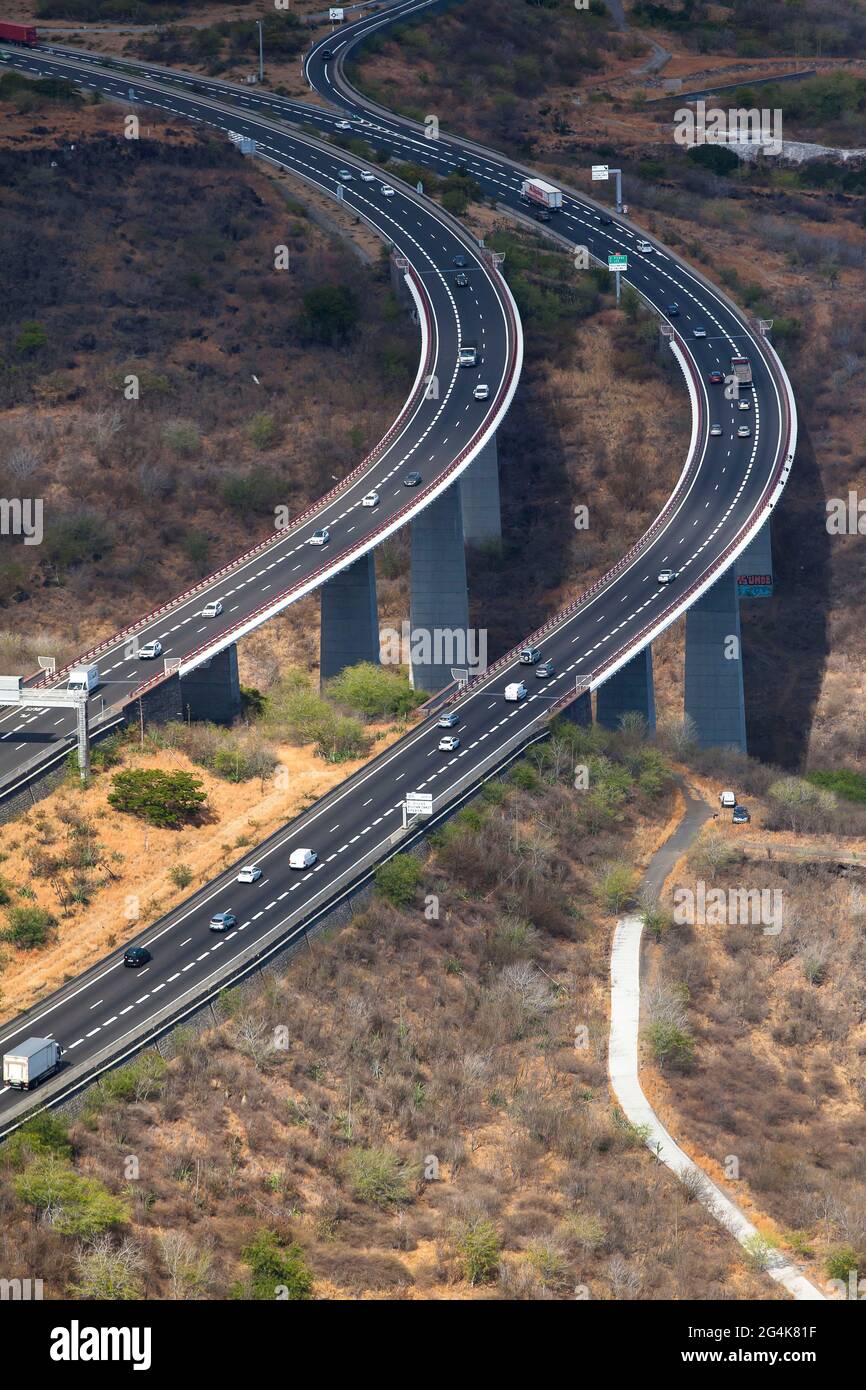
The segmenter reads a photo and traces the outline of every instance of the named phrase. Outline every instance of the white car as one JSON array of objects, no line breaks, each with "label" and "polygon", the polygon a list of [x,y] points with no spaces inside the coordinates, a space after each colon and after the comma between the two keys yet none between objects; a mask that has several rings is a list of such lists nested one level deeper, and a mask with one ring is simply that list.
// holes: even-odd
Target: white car
[{"label": "white car", "polygon": [[353,175],[351,171],[347,169],[340,169],[338,172],[338,176],[341,181],[345,183],[353,180]]},{"label": "white car", "polygon": [[746,425],[740,425],[737,430],[737,434],[739,438],[746,438],[750,436],[751,432],[750,427]]},{"label": "white car", "polygon": [[697,339],[702,339],[707,337],[707,333],[705,327],[696,327],[693,331],[693,337]]},{"label": "white car", "polygon": [[378,492],[373,489],[362,498],[362,506],[372,508],[377,506],[380,500],[380,496]]},{"label": "white car", "polygon": [[724,433],[721,424],[715,423],[711,425],[709,432],[711,436],[720,436]]},{"label": "white car", "polygon": [[490,389],[488,385],[484,384],[478,384],[473,391],[474,398],[479,401],[488,399],[490,394]]},{"label": "white car", "polygon": [[738,400],[738,409],[741,411],[749,411],[751,402],[748,399],[742,398]]},{"label": "white car", "polygon": [[326,527],[315,531],[308,541],[308,545],[321,546],[328,543],[330,536],[329,529]]},{"label": "white car", "polygon": [[138,659],[152,659],[161,655],[162,651],[162,644],[157,638],[142,645],[138,650]]},{"label": "white car", "polygon": [[350,130],[352,129],[352,125],[350,121],[346,120],[343,120],[336,123],[335,129],[343,131]]},{"label": "white car", "polygon": [[652,244],[642,238],[636,242],[636,248],[639,253],[646,254],[652,253],[653,249]]},{"label": "white car", "polygon": [[212,618],[220,616],[223,611],[223,604],[218,600],[207,603],[201,612],[201,616],[208,618]]},{"label": "white car", "polygon": [[366,183],[373,182],[375,178],[374,174],[368,170],[363,170],[360,174],[360,179]]},{"label": "white car", "polygon": [[657,582],[661,584],[668,584],[674,581],[677,577],[677,573],[675,570],[666,568],[659,572],[657,578]]},{"label": "white car", "polygon": [[262,869],[257,865],[252,865],[244,866],[238,873],[236,881],[240,883],[252,884],[262,877]]},{"label": "white car", "polygon": [[300,848],[292,851],[289,858],[289,864],[291,868],[300,870],[312,867],[317,861],[318,855],[310,849]]},{"label": "white car", "polygon": [[455,735],[446,735],[439,739],[438,748],[439,751],[450,752],[454,751],[460,747],[460,739]]},{"label": "white car", "polygon": [[383,183],[381,191],[383,196],[387,198],[392,198],[395,194],[395,189],[391,186]]},{"label": "white car", "polygon": [[459,721],[459,716],[454,712],[449,712],[442,715],[438,721],[439,726],[445,728],[453,728]]},{"label": "white car", "polygon": [[521,682],[513,682],[506,686],[504,694],[505,700],[511,702],[518,702],[523,700],[528,695],[527,687]]}]

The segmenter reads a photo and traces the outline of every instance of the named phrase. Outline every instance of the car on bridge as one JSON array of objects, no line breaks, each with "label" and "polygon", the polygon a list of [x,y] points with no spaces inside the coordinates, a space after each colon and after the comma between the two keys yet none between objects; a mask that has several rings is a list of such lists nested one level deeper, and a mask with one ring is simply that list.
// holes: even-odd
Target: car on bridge
[{"label": "car on bridge", "polygon": [[458,714],[452,711],[444,714],[438,719],[438,726],[445,728],[452,728],[459,722],[459,718]]},{"label": "car on bridge", "polygon": [[740,438],[748,438],[751,434],[751,428],[747,425],[740,425],[737,430],[737,436]]},{"label": "car on bridge", "polygon": [[554,675],[554,662],[550,659],[546,659],[537,666],[535,672],[536,678],[546,679]]},{"label": "car on bridge", "polygon": [[139,968],[149,963],[152,959],[151,953],[145,947],[131,947],[124,952],[123,962],[125,967],[135,968]]},{"label": "car on bridge", "polygon": [[308,848],[297,848],[290,853],[289,860],[289,864],[290,868],[300,870],[311,868],[319,860],[316,852]]},{"label": "car on bridge", "polygon": [[210,918],[209,929],[214,932],[222,932],[230,930],[237,925],[237,917],[233,912],[229,911],[217,912]]},{"label": "car on bridge", "polygon": [[325,527],[315,531],[309,539],[307,543],[316,546],[322,546],[328,543],[330,538],[329,528]]},{"label": "car on bridge", "polygon": [[667,305],[666,313],[669,318],[680,316],[680,309],[677,302],[672,302]]},{"label": "car on bridge", "polygon": [[674,581],[677,577],[677,571],[669,568],[664,568],[658,573],[657,582],[661,584],[668,584]]},{"label": "car on bridge", "polygon": [[236,881],[240,883],[251,884],[258,881],[262,876],[262,870],[260,866],[253,864],[242,867],[237,876]]},{"label": "car on bridge", "polygon": [[391,198],[395,196],[395,190],[391,185],[383,184],[381,189],[382,195],[386,198]]},{"label": "car on bridge", "polygon": [[338,176],[341,181],[345,183],[353,180],[354,176],[350,170],[343,168],[338,171]]},{"label": "car on bridge", "polygon": [[639,239],[636,243],[636,248],[639,253],[644,254],[651,254],[653,250],[652,244],[644,239]]},{"label": "car on bridge", "polygon": [[366,183],[372,182],[375,180],[375,176],[370,170],[362,170],[360,173],[360,179]]},{"label": "car on bridge", "polygon": [[459,287],[468,287],[469,283],[469,279],[465,272],[460,272],[455,278],[455,284]]},{"label": "car on bridge", "polygon": [[700,326],[694,328],[693,333],[693,337],[697,339],[703,339],[707,337],[707,332],[705,328]]},{"label": "car on bridge", "polygon": [[482,401],[488,399],[490,394],[490,389],[488,385],[480,383],[473,389],[473,397],[477,400]]},{"label": "car on bridge", "polygon": [[417,487],[422,481],[422,476],[420,472],[414,469],[403,478],[403,487]]},{"label": "car on bridge", "polygon": [[163,650],[161,642],[156,638],[140,646],[137,653],[138,659],[143,660],[153,659],[159,657]]},{"label": "car on bridge", "polygon": [[370,490],[362,499],[362,507],[373,508],[379,505],[380,498],[379,493],[375,490]]},{"label": "car on bridge", "polygon": [[456,751],[460,746],[460,740],[458,736],[454,735],[446,735],[439,739],[438,748],[439,751],[449,752]]},{"label": "car on bridge", "polygon": [[723,429],[720,423],[714,423],[710,426],[710,430],[709,432],[711,436],[721,436],[723,433]]},{"label": "car on bridge", "polygon": [[519,702],[526,698],[528,691],[526,686],[521,682],[512,682],[507,685],[504,692],[504,697],[507,702]]},{"label": "car on bridge", "polygon": [[352,129],[352,125],[350,121],[346,120],[343,120],[336,123],[335,129],[343,131],[350,130]]},{"label": "car on bridge", "polygon": [[205,605],[200,615],[206,618],[214,618],[220,616],[223,611],[223,606],[220,600],[214,600]]},{"label": "car on bridge", "polygon": [[708,374],[708,382],[715,385],[724,383],[724,375],[721,371],[715,370]]}]

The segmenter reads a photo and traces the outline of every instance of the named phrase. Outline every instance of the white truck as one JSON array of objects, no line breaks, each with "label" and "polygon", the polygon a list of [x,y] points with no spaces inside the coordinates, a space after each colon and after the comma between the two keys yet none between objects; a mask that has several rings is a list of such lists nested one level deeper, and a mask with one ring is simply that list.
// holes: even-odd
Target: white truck
[{"label": "white truck", "polygon": [[529,178],[522,181],[520,191],[520,198],[522,202],[552,212],[562,209],[562,192],[554,186],[538,178]]},{"label": "white truck", "polygon": [[3,1059],[3,1083],[13,1089],[28,1090],[59,1069],[64,1050],[55,1040],[36,1037],[31,1037],[18,1046],[17,1050],[4,1054]]},{"label": "white truck", "polygon": [[70,670],[67,680],[67,686],[69,690],[83,691],[89,694],[99,685],[99,668],[97,664],[91,664],[86,666],[75,667]]}]

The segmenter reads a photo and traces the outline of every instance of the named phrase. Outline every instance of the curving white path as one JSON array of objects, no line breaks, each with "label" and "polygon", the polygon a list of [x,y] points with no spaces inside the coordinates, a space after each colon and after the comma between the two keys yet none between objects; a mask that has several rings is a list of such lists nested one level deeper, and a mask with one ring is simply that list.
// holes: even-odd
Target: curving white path
[{"label": "curving white path", "polygon": [[[743,1212],[676,1143],[653,1110],[642,1089],[639,1077],[640,989],[640,951],[643,923],[638,915],[628,915],[617,922],[611,953],[611,1004],[609,1050],[609,1072],[612,1089],[625,1115],[631,1123],[646,1130],[646,1143],[654,1155],[682,1180],[699,1179],[698,1199],[743,1247],[760,1233]],[[825,1300],[826,1295],[799,1270],[780,1254],[770,1256],[766,1272],[796,1300]]]}]

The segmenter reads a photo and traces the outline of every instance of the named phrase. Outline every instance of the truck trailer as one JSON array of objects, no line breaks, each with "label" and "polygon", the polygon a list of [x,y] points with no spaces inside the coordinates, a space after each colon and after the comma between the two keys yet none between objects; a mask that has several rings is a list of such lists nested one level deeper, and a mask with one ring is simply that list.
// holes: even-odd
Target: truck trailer
[{"label": "truck trailer", "polygon": [[38,41],[38,35],[35,27],[13,23],[0,22],[0,41],[16,43],[26,46],[34,46]]},{"label": "truck trailer", "polygon": [[739,386],[752,386],[752,370],[751,365],[748,359],[741,355],[733,355],[730,359],[731,371]]},{"label": "truck trailer", "polygon": [[529,178],[522,181],[520,192],[521,202],[552,212],[562,209],[562,194],[559,189],[543,180],[536,178]]},{"label": "truck trailer", "polygon": [[31,1037],[3,1057],[3,1083],[15,1089],[28,1090],[59,1069],[64,1050],[55,1040],[36,1037]]}]

